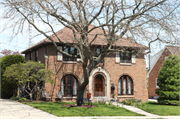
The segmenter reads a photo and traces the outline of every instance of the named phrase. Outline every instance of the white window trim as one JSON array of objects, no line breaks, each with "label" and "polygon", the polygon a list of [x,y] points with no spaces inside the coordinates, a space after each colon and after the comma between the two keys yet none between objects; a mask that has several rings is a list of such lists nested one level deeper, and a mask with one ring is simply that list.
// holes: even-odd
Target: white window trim
[{"label": "white window trim", "polygon": [[115,57],[116,63],[119,63],[120,61],[120,57],[119,52],[116,52],[116,56]]},{"label": "white window trim", "polygon": [[68,64],[73,63],[77,63],[77,61],[63,61],[63,63],[68,63],[66,64],[70,63]]},{"label": "white window trim", "polygon": [[131,63],[120,63],[120,65],[131,66],[133,64]]},{"label": "white window trim", "polygon": [[[58,52],[57,53],[57,59],[58,61],[62,61],[63,57],[62,53]],[[58,49],[62,51],[62,46],[58,46]]]},{"label": "white window trim", "polygon": [[131,55],[131,61],[132,63],[136,63],[136,55]]}]

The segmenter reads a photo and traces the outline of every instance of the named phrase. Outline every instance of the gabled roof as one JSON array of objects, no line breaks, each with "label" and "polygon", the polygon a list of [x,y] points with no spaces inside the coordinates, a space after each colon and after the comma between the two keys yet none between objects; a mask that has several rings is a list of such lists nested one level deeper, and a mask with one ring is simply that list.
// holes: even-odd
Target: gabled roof
[{"label": "gabled roof", "polygon": [[[88,38],[89,42],[91,42],[94,38],[97,33],[97,37],[92,43],[92,45],[107,45],[107,41],[105,41],[105,36],[103,34],[103,30],[101,28],[97,28],[95,29],[89,33]],[[64,42],[65,43],[77,43],[77,42],[74,37],[72,30],[66,27],[65,27],[57,32],[56,33],[60,40]],[[120,39],[113,44],[113,46],[128,47],[136,48],[139,47],[146,49],[144,50],[148,49],[148,47],[141,44],[137,43],[133,40],[130,38],[123,38],[121,39]],[[33,49],[38,47],[43,44],[50,43],[52,42],[47,38],[43,40],[30,47],[22,52],[23,53],[25,53]],[[60,43],[59,42],[56,36],[54,34],[50,36],[56,43]],[[93,25],[91,25],[90,24],[89,29],[91,29],[96,26]],[[77,36],[80,37],[80,35]]]},{"label": "gabled roof", "polygon": [[167,46],[167,47],[172,54],[175,55],[177,55],[180,59],[180,47],[174,46]]},{"label": "gabled roof", "polygon": [[177,55],[180,59],[180,47],[176,46],[165,46],[164,48],[150,58],[150,69],[147,75],[148,78],[151,71],[159,59],[162,54],[166,48],[172,53],[170,54]]}]

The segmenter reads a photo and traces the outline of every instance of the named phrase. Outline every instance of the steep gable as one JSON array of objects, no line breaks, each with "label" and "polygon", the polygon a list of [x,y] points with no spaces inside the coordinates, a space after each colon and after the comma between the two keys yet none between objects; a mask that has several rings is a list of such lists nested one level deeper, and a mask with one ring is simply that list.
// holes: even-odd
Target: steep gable
[{"label": "steep gable", "polygon": [[173,55],[177,55],[180,59],[180,47],[174,46],[167,46],[167,47],[171,52]]}]

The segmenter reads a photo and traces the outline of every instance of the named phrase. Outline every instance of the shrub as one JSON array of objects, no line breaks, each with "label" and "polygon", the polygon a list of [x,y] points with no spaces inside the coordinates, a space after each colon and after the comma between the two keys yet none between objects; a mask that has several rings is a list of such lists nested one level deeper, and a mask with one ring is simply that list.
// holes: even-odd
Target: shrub
[{"label": "shrub", "polygon": [[12,66],[10,65],[15,64],[22,62],[20,63],[24,63],[26,62],[24,57],[20,55],[8,55],[6,56],[5,56],[1,58],[0,57],[1,69],[1,97],[4,98],[9,98],[13,96],[13,94],[16,95],[17,90],[17,86],[15,82],[11,81],[12,82],[7,81],[7,78],[3,76],[4,73],[6,69],[6,67]]},{"label": "shrub", "polygon": [[17,101],[23,101],[27,100],[24,96],[23,98],[21,98]]},{"label": "shrub", "polygon": [[10,100],[14,100],[23,101],[27,100],[25,97],[19,98],[19,95],[15,96],[14,96],[10,98]]},{"label": "shrub", "polygon": [[129,105],[137,107],[146,105],[141,101],[143,100],[137,99],[125,99],[127,100],[122,100],[124,101],[120,102],[126,105]]},{"label": "shrub", "polygon": [[157,78],[158,82],[157,84],[159,87],[159,89],[156,89],[156,93],[160,96],[158,99],[158,103],[162,104],[166,104],[177,105],[179,104],[179,87],[180,89],[179,83],[180,79],[179,78],[179,69],[180,65],[178,56],[174,55],[170,55],[163,63],[163,65],[159,72],[158,79]]},{"label": "shrub", "polygon": [[18,100],[19,98],[18,94],[17,96],[14,96],[9,99],[11,100]]}]

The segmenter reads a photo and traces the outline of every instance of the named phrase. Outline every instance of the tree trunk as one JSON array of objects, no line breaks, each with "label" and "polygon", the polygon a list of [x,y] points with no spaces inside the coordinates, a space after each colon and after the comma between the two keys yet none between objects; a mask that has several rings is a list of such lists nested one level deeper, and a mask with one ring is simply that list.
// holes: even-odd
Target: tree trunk
[{"label": "tree trunk", "polygon": [[32,93],[29,93],[31,103],[33,101],[32,97]]},{"label": "tree trunk", "polygon": [[83,104],[83,100],[84,92],[86,88],[87,84],[88,86],[89,80],[89,74],[90,74],[88,69],[87,68],[83,68],[83,77],[80,84],[78,93],[77,102],[76,100],[77,106],[81,106]]}]

